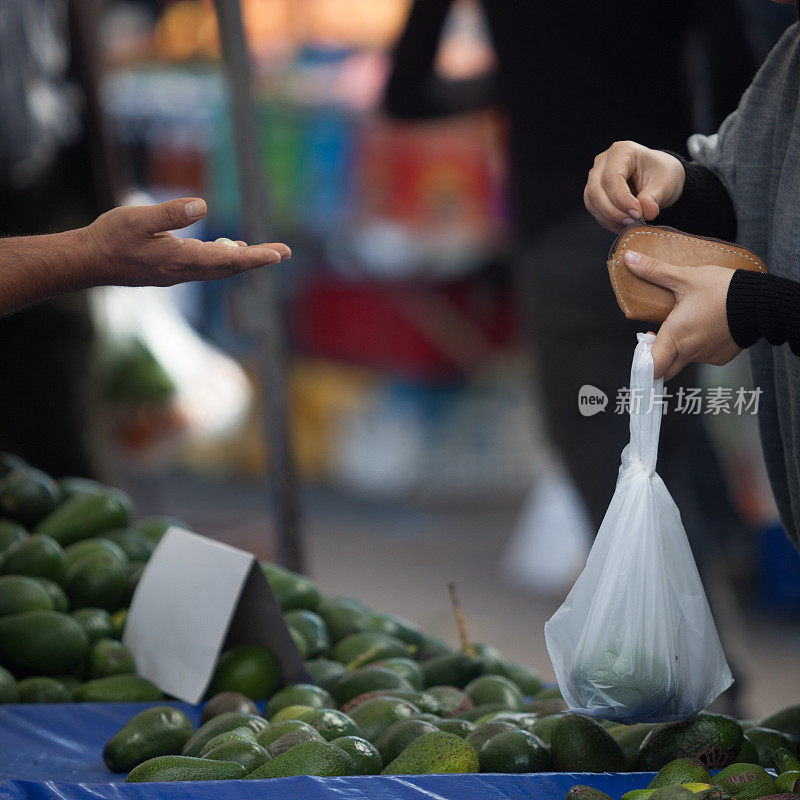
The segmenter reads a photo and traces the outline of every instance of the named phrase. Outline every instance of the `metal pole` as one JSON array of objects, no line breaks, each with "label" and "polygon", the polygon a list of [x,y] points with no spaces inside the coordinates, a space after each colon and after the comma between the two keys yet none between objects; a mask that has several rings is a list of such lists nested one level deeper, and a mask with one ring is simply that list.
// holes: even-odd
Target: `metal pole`
[{"label": "metal pole", "polygon": [[[252,273],[247,277],[252,283],[247,289],[258,296],[262,317],[258,321],[258,351],[265,399],[263,408],[267,433],[267,443],[273,476],[278,551],[277,561],[295,572],[303,570],[303,557],[299,531],[299,517],[296,485],[289,433],[286,356],[282,315],[276,292],[274,270],[264,269]],[[215,0],[219,26],[224,66],[230,97],[238,174],[241,215],[245,238],[251,243],[270,242],[267,193],[260,167],[260,155],[258,147],[258,125],[253,98],[251,65],[245,37],[239,0]]]}]

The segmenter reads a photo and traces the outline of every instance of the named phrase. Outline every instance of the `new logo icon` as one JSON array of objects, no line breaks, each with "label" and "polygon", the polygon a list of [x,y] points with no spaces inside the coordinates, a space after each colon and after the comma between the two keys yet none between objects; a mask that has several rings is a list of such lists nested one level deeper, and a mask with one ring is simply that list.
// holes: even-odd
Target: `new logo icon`
[{"label": "new logo icon", "polygon": [[580,388],[578,396],[578,409],[581,415],[588,417],[593,416],[605,410],[608,403],[608,397],[603,391],[589,384],[585,384]]}]

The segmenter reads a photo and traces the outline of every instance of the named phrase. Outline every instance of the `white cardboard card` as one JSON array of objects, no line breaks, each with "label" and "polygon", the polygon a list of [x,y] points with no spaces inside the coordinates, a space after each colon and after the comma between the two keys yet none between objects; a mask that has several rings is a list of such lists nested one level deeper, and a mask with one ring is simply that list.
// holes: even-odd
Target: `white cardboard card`
[{"label": "white cardboard card", "polygon": [[278,604],[258,563],[252,554],[176,527],[170,527],[151,557],[138,583],[128,614],[123,640],[134,656],[138,673],[154,682],[164,692],[186,702],[197,703],[203,698],[222,648],[245,644],[258,644],[269,648],[278,659],[285,682],[310,682],[301,657],[283,620]]}]

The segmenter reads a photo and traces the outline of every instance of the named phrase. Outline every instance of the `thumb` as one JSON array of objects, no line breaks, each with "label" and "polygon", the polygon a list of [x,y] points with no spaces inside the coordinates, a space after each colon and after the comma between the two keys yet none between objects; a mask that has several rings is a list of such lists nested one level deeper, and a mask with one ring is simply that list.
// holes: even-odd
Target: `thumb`
[{"label": "thumb", "polygon": [[654,379],[657,380],[662,377],[668,379],[674,376],[679,370],[673,371],[679,356],[678,348],[668,328],[662,326],[651,349],[651,354],[654,364]]},{"label": "thumb", "polygon": [[652,257],[645,256],[637,252],[628,250],[624,256],[626,266],[637,276],[651,283],[661,286],[675,292],[679,292],[683,286],[684,278],[683,272],[685,268],[676,266]]},{"label": "thumb", "polygon": [[637,197],[642,209],[642,215],[646,221],[650,221],[656,218],[660,212],[660,198],[658,193],[646,187],[638,193]]},{"label": "thumb", "polygon": [[180,198],[156,205],[133,207],[127,211],[135,216],[135,222],[139,228],[151,234],[184,228],[205,216],[207,209],[205,201],[200,198]]}]

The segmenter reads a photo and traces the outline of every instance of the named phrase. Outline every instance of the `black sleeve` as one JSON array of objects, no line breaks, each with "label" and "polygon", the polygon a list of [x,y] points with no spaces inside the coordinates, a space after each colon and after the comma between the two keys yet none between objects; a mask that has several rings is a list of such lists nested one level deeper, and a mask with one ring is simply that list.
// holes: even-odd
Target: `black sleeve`
[{"label": "black sleeve", "polygon": [[451,0],[414,0],[405,28],[394,49],[392,70],[387,83],[384,98],[384,109],[393,116],[406,119],[430,118],[468,112],[491,105],[496,95],[496,79],[494,74],[466,80],[445,80],[436,76],[434,66],[442,30],[450,10]]},{"label": "black sleeve", "polygon": [[661,211],[653,223],[668,225],[693,234],[709,236],[732,241],[736,238],[737,224],[735,211],[732,200],[726,188],[714,172],[699,163],[687,160],[675,153],[670,153],[682,162],[685,172],[685,184],[680,199],[672,206]]},{"label": "black sleeve", "polygon": [[736,270],[729,286],[726,303],[728,324],[732,337],[738,346],[746,349],[763,337],[771,345],[776,346],[788,343],[793,353],[800,356],[800,283],[778,276],[740,270]]}]

